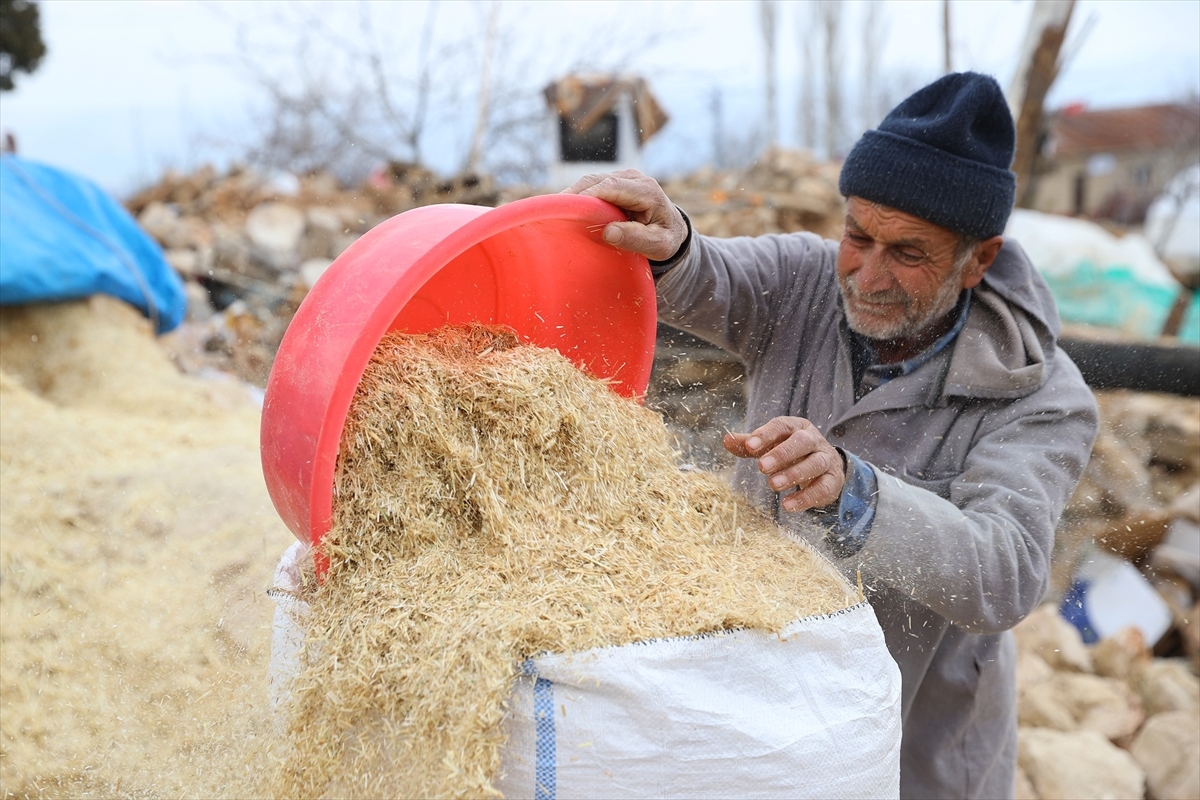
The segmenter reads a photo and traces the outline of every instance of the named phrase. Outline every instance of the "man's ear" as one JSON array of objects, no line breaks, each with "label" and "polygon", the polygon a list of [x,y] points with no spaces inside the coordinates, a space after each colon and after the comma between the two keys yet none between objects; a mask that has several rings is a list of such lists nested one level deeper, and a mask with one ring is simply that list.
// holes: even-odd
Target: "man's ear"
[{"label": "man's ear", "polygon": [[993,263],[1004,243],[1003,236],[998,235],[982,241],[976,248],[973,256],[964,267],[962,279],[964,289],[973,288],[980,283],[987,270]]}]

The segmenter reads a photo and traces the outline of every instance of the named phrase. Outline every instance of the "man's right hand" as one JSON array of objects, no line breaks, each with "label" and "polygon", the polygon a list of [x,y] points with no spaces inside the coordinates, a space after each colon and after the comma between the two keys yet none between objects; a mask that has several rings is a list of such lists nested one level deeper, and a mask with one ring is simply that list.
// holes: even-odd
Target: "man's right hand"
[{"label": "man's right hand", "polygon": [[606,242],[622,249],[642,254],[652,261],[666,261],[676,254],[687,237],[687,228],[680,211],[670,202],[657,181],[636,170],[630,169],[608,174],[586,175],[562,192],[598,197],[615,205],[626,213],[629,222],[612,222],[604,228],[603,237]]}]

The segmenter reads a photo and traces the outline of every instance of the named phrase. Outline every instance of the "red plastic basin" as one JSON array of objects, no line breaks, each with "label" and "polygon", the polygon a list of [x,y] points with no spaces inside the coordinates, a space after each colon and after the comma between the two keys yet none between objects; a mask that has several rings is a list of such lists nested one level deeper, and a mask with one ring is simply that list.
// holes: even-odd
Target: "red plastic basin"
[{"label": "red plastic basin", "polygon": [[616,207],[597,199],[575,195],[548,195],[521,200],[496,209],[464,205],[439,205],[414,209],[378,225],[348,248],[313,286],[284,335],[266,386],[259,445],[267,487],[278,513],[299,540],[316,546],[330,528],[336,463],[344,422],[357,385],[376,346],[388,331],[426,332],[444,325],[474,322],[510,325],[525,342],[558,350],[595,377],[611,380],[615,391],[630,397],[644,394],[652,365],[656,322],[654,286],[646,259],[603,243],[600,232],[607,223],[626,219]]}]

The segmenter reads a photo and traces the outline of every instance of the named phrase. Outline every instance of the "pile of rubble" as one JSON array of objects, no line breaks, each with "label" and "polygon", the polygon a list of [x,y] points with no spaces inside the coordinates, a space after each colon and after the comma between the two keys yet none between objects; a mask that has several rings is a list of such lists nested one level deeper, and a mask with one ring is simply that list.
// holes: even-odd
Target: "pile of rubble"
[{"label": "pile of rubble", "polygon": [[1062,618],[1053,605],[1042,606],[1015,629],[1018,648],[1018,777],[1016,797],[1034,800],[1054,798],[1192,798],[1200,796],[1200,681],[1184,660],[1153,658],[1137,628],[1129,628],[1090,647],[1084,645],[1076,628]]},{"label": "pile of rubble", "polygon": [[[489,177],[467,174],[445,179],[418,165],[395,162],[375,170],[362,185],[345,189],[331,173],[265,176],[239,166],[222,175],[208,166],[186,175],[169,171],[159,182],[128,199],[126,205],[146,231],[162,245],[168,261],[187,282],[189,297],[188,322],[165,340],[178,365],[190,374],[212,369],[234,373],[244,380],[263,387],[281,337],[303,297],[332,261],[364,233],[391,216],[419,206],[448,202],[492,206],[540,192],[526,187],[499,190]],[[805,151],[771,150],[753,166],[736,172],[706,169],[664,185],[670,197],[689,212],[697,232],[723,236],[811,230],[828,237],[839,237],[843,208],[837,188],[838,164],[817,162]]]},{"label": "pile of rubble", "polygon": [[1070,590],[1080,564],[1096,557],[1096,547],[1135,563],[1170,611],[1171,627],[1157,642],[1148,643],[1138,628],[1127,628],[1090,646],[1053,605],[1043,606],[1016,629],[1018,649],[1019,798],[1192,798],[1200,796],[1200,578],[1200,399],[1120,391],[1097,392],[1102,422],[1091,461],[1058,529],[1052,571],[1052,598]]},{"label": "pile of rubble", "polygon": [[1096,392],[1101,418],[1100,429],[1089,465],[1058,527],[1051,588],[1056,595],[1066,591],[1079,563],[1093,544],[1138,566],[1171,611],[1175,626],[1156,646],[1156,653],[1187,655],[1200,672],[1200,399],[1126,391]]},{"label": "pile of rubble", "polygon": [[220,176],[209,166],[188,175],[168,172],[161,181],[129,198],[125,204],[143,228],[162,245],[168,261],[188,283],[189,323],[168,339],[175,359],[188,372],[199,372],[208,367],[231,372],[252,383],[263,386],[277,345],[305,293],[333,260],[365,232],[389,217],[418,206],[447,202],[494,205],[502,199],[490,178],[468,174],[444,180],[421,166],[396,162],[375,170],[362,185],[346,190],[332,174],[264,176],[239,166]]},{"label": "pile of rubble", "polygon": [[708,235],[723,237],[811,231],[832,239],[840,239],[844,214],[843,200],[838,189],[840,162],[818,162],[808,151],[798,150],[770,149],[760,160],[744,170],[718,170],[706,167],[686,177],[665,183],[664,188],[668,196],[689,214],[696,231]]}]

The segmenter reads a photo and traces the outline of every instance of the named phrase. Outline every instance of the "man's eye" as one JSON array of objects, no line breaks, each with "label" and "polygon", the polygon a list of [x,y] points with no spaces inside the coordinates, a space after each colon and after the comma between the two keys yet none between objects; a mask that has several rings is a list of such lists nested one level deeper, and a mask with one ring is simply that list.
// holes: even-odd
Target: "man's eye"
[{"label": "man's eye", "polygon": [[901,264],[914,265],[921,263],[924,259],[924,255],[917,251],[902,249],[894,251],[893,255]]},{"label": "man's eye", "polygon": [[863,234],[854,232],[847,232],[846,237],[853,243],[859,245],[866,245],[871,243],[871,239]]}]

